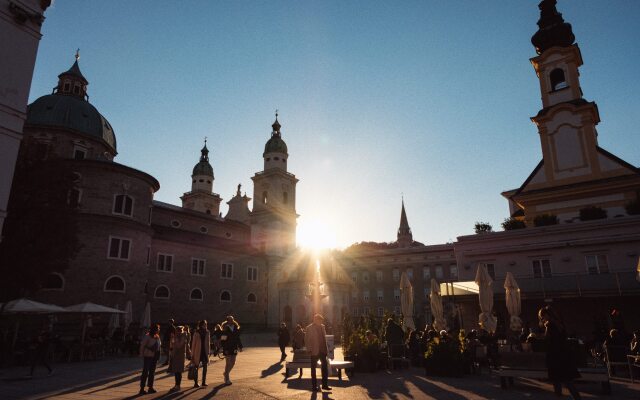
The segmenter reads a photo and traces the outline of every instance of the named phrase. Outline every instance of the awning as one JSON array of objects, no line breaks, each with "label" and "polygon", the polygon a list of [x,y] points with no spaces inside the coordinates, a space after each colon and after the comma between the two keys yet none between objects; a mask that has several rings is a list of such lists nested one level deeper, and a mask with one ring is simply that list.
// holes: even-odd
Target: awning
[{"label": "awning", "polygon": [[457,282],[448,282],[440,283],[440,290],[441,296],[445,296],[474,295],[478,295],[479,291],[478,285],[473,281],[459,281]]}]

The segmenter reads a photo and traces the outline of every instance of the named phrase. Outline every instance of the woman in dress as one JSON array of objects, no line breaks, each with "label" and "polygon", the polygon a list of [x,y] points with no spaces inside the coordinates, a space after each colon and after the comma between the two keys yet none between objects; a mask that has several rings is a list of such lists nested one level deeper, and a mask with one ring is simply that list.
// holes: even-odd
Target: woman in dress
[{"label": "woman in dress", "polygon": [[549,306],[545,306],[539,310],[538,316],[540,321],[540,325],[544,327],[545,331],[545,337],[547,348],[546,357],[546,361],[548,372],[548,376],[554,387],[554,392],[558,395],[562,395],[562,385],[566,386],[574,400],[580,400],[581,396],[573,384],[573,380],[580,377],[570,348],[567,339],[565,328],[558,314]]}]

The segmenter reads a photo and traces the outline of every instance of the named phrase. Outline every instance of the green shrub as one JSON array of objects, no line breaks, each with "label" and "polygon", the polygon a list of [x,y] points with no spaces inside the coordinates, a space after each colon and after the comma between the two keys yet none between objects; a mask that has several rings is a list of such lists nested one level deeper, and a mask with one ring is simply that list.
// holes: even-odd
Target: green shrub
[{"label": "green shrub", "polygon": [[474,228],[476,234],[487,233],[492,232],[493,228],[492,227],[489,223],[483,222],[476,222]]},{"label": "green shrub", "polygon": [[521,229],[526,228],[526,225],[524,221],[511,217],[512,218],[506,218],[502,224],[502,226],[505,231],[510,230]]},{"label": "green shrub", "polygon": [[543,214],[536,216],[534,219],[534,226],[538,227],[542,226],[546,226],[555,225],[559,223],[559,221],[556,215],[550,214]]}]

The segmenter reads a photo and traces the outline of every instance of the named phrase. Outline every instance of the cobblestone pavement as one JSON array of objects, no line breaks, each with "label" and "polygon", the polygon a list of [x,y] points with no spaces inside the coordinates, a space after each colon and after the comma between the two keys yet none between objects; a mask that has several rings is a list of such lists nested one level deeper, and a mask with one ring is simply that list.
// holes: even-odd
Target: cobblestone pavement
[{"label": "cobblestone pavement", "polygon": [[[256,347],[247,349],[239,355],[231,377],[233,383],[230,387],[221,385],[224,361],[215,358],[209,368],[207,376],[208,387],[192,388],[192,382],[183,377],[182,391],[169,394],[169,390],[174,384],[174,376],[166,373],[166,367],[160,367],[156,373],[155,394],[138,396],[141,360],[137,358],[117,358],[95,361],[60,364],[55,366],[55,374],[49,378],[45,368],[38,368],[33,379],[24,378],[28,368],[15,368],[0,370],[0,399],[65,399],[69,400],[88,399],[170,399],[174,400],[219,398],[226,399],[365,399],[372,398],[397,399],[445,399],[458,400],[469,399],[558,400],[549,384],[531,380],[517,379],[516,385],[506,390],[501,389],[498,378],[485,372],[481,375],[467,376],[460,378],[441,378],[425,377],[423,370],[415,368],[398,371],[357,374],[353,379],[330,377],[333,392],[311,393],[309,370],[305,370],[305,374],[300,380],[297,376],[284,380],[284,363],[279,362],[279,350],[275,347]],[[613,382],[613,395],[601,396],[599,384],[579,383],[578,388],[586,399],[600,398],[611,399],[640,399],[640,383],[631,384],[629,380],[620,379]],[[342,359],[338,353],[336,359]]]}]

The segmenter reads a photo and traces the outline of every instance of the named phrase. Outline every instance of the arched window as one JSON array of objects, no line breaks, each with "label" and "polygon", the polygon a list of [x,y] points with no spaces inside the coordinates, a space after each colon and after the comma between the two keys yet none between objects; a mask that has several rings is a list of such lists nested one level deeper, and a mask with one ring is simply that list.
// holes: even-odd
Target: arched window
[{"label": "arched window", "polygon": [[283,204],[288,204],[288,192],[283,192]]},{"label": "arched window", "polygon": [[64,279],[62,275],[58,273],[50,273],[45,279],[42,289],[47,290],[64,290]]},{"label": "arched window", "polygon": [[247,302],[250,303],[257,303],[257,298],[255,294],[253,293],[249,293],[247,297]]},{"label": "arched window", "polygon": [[225,290],[221,292],[220,299],[221,302],[231,302],[231,294],[230,292]]},{"label": "arched window", "polygon": [[129,196],[124,194],[115,195],[114,201],[113,214],[116,214],[128,216],[132,216],[133,210],[133,198]]},{"label": "arched window", "polygon": [[202,301],[203,299],[203,295],[202,290],[198,288],[193,288],[190,294],[190,300],[195,301]]},{"label": "arched window", "polygon": [[262,195],[263,204],[267,204],[268,200],[268,192],[266,191],[264,191]]},{"label": "arched window", "polygon": [[170,292],[168,287],[163,285],[159,285],[161,286],[157,286],[154,293],[154,297],[157,298],[168,299],[170,296]]},{"label": "arched window", "polygon": [[552,90],[559,90],[568,87],[568,85],[566,81],[564,72],[562,69],[558,68],[553,70],[552,70],[550,74],[550,78],[551,86]]},{"label": "arched window", "polygon": [[104,291],[107,292],[125,292],[125,282],[123,278],[117,275],[116,275],[109,277],[105,282],[104,287]]}]

